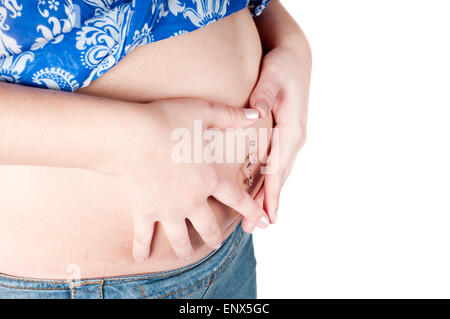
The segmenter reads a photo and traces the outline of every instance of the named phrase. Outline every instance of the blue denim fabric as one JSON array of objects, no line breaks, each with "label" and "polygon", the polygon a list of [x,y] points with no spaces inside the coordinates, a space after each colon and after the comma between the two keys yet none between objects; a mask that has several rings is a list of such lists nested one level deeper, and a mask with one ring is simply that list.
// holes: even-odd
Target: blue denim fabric
[{"label": "blue denim fabric", "polygon": [[256,298],[256,261],[254,255],[252,236],[244,232],[240,224],[218,250],[214,251],[201,260],[191,265],[178,269],[164,272],[106,278],[88,279],[74,281],[42,280],[16,277],[0,274],[0,298],[31,299],[139,299],[145,298],[152,299],[195,299],[206,298],[210,299],[219,298],[244,298],[251,299]]}]

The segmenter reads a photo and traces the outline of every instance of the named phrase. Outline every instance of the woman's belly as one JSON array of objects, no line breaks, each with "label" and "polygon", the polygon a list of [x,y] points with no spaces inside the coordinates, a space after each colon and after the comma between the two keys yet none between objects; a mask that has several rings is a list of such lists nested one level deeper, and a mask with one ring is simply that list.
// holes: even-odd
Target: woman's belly
[{"label": "woman's belly", "polygon": [[[194,262],[210,252],[194,230],[190,228],[191,239],[196,254],[190,260],[178,259],[172,250],[161,227],[157,226],[150,257],[145,264],[136,264],[131,256],[132,230],[132,215],[112,178],[85,170],[13,166],[0,166],[0,272],[18,276],[40,278],[63,279],[77,277],[86,278],[155,272],[181,267]],[[161,41],[135,50],[113,69],[87,87],[77,92],[137,102],[148,102],[153,100],[180,97],[195,97],[242,107],[247,105],[248,97],[257,80],[261,55],[261,46],[257,31],[247,9],[202,29],[182,36]],[[226,236],[230,234],[239,220],[239,215],[211,198],[210,203]],[[220,169],[242,187],[252,193],[257,190],[259,182],[248,190],[239,172],[242,164],[223,164]],[[271,128],[272,122],[270,118],[258,122],[256,126]]]}]

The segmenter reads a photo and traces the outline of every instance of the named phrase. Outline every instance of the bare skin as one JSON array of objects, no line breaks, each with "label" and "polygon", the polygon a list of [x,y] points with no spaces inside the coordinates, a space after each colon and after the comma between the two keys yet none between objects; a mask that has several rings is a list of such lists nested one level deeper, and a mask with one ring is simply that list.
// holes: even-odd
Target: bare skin
[{"label": "bare skin", "polygon": [[[82,93],[125,100],[122,104],[116,100],[52,93],[0,84],[1,101],[0,106],[0,165],[15,165],[0,168],[0,245],[1,249],[0,272],[40,278],[67,278],[66,266],[74,263],[81,267],[80,277],[94,277],[121,274],[149,272],[149,263],[157,271],[172,268],[193,261],[212,249],[191,231],[191,241],[196,253],[189,262],[182,263],[176,256],[163,232],[156,229],[150,259],[139,267],[122,258],[122,263],[114,257],[129,255],[131,239],[125,243],[119,239],[132,236],[131,213],[126,211],[122,194],[115,183],[104,175],[93,173],[95,165],[123,155],[117,152],[119,145],[128,150],[140,130],[138,125],[147,114],[137,110],[135,102],[146,102],[147,98],[182,97],[208,98],[213,101],[223,101],[236,106],[245,106],[250,91],[250,107],[257,109],[265,119],[255,124],[270,128],[272,123],[271,112],[280,134],[280,143],[272,146],[271,152],[279,154],[276,173],[267,178],[255,198],[275,223],[280,190],[292,167],[295,157],[305,140],[309,87],[311,68],[311,52],[305,35],[278,0],[272,0],[262,15],[255,20],[266,53],[256,87],[257,70],[237,68],[251,64],[235,63],[240,59],[250,61],[257,55],[260,60],[260,41],[256,41],[259,50],[244,50],[245,44],[238,41],[230,47],[214,41],[197,55],[196,50],[190,51],[192,44],[201,46],[217,38],[198,39],[187,45],[190,59],[197,62],[194,67],[212,67],[207,70],[191,70],[195,77],[180,73],[176,63],[162,63],[162,69],[181,81],[182,85],[166,91],[158,86],[158,82],[173,85],[172,81],[156,76],[155,88],[158,94],[148,90],[145,81],[150,75],[143,69],[144,81],[132,83],[136,77],[124,72],[102,85],[99,80]],[[237,39],[254,27],[248,16],[236,35],[224,26],[227,19],[220,22],[224,38]],[[253,207],[253,214],[240,211],[245,217],[243,226],[246,231],[253,230],[257,208]],[[242,186],[241,167],[228,167],[231,177],[237,177],[237,184]],[[214,69],[217,65],[208,66],[203,63],[216,57],[229,68]],[[238,126],[247,126],[240,113],[230,109],[230,113]],[[177,54],[162,44],[158,50],[162,59]],[[213,201],[211,206],[222,229],[226,229],[217,212],[224,208]],[[189,112],[179,107],[176,114],[190,118]],[[262,181],[259,177],[256,185],[249,191],[252,197]],[[128,90],[129,83],[136,84],[139,90]],[[151,105],[159,109],[162,104],[141,104],[139,108]],[[226,121],[231,119],[223,115],[215,117]],[[121,84],[110,91],[108,85]],[[215,168],[217,172],[227,172],[224,168]],[[231,52],[231,56],[224,57],[222,52]],[[154,60],[144,57],[140,63]],[[150,65],[155,71],[161,65]],[[50,169],[35,166],[55,166]],[[215,87],[216,79],[222,88]],[[239,215],[229,209],[224,209],[232,214]],[[247,33],[248,39],[257,39]],[[237,187],[245,193],[246,187]],[[158,251],[163,252],[155,259]],[[131,62],[129,70],[134,70]],[[168,106],[173,102],[162,103]],[[201,102],[199,108],[205,108]]]},{"label": "bare skin", "polygon": [[[263,185],[255,198],[264,202],[264,209],[270,217],[272,223],[276,222],[281,189],[292,169],[297,155],[306,141],[308,106],[312,67],[312,52],[305,34],[290,14],[283,6],[279,0],[272,0],[262,14],[255,19],[265,52],[261,67],[260,75],[256,86],[250,95],[250,107],[258,109],[262,115],[269,114],[273,115],[274,123],[277,132],[279,143],[272,143],[269,159],[278,170],[273,174],[267,174]],[[243,224],[244,229],[250,230],[252,226],[248,227],[245,218]]]},{"label": "bare skin", "polygon": [[[153,238],[151,253],[147,261],[139,264],[132,259],[133,216],[117,180],[109,176],[81,168],[64,168],[14,165],[0,167],[0,255],[0,272],[25,277],[63,279],[69,275],[67,266],[75,264],[79,266],[81,277],[86,278],[144,273],[167,270],[187,265],[203,257],[212,250],[190,226],[190,235],[193,251],[189,259],[179,258],[171,246],[163,229],[157,224]],[[176,39],[170,39],[137,49],[112,70],[79,93],[94,96],[146,103],[157,100],[182,97],[198,98],[239,107],[247,106],[249,96],[257,80],[261,55],[261,45],[256,28],[246,9],[214,24]],[[238,213],[215,200],[209,199],[210,206],[225,238],[232,230],[240,218]],[[220,171],[253,196],[262,182],[261,178],[250,188],[245,185],[245,180],[241,174],[243,164],[222,165]],[[253,125],[268,128],[272,126],[271,117],[267,117]],[[123,125],[133,125],[125,120]]]}]

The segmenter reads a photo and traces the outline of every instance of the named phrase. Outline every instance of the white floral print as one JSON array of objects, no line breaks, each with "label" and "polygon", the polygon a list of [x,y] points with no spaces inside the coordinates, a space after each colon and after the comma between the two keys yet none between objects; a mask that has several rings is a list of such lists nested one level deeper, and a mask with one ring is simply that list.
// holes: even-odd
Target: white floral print
[{"label": "white floral print", "polygon": [[16,0],[1,0],[0,11],[0,58],[5,58],[10,56],[10,55],[22,53],[21,46],[17,43],[16,39],[6,34],[6,31],[10,30],[10,27],[7,23],[7,17],[14,19],[21,16],[21,11],[22,7],[18,4]]},{"label": "white floral print", "polygon": [[224,17],[227,11],[227,7],[230,3],[230,0],[193,0],[194,3],[196,3],[196,9],[192,8],[188,8],[183,11],[183,15],[189,18],[193,24],[199,27],[205,26],[218,20]]},{"label": "white floral print", "polygon": [[48,0],[49,7],[52,11],[53,10],[57,11],[58,9],[59,3],[60,5],[59,1],[55,0]]},{"label": "white floral print", "polygon": [[21,73],[25,70],[27,63],[34,59],[33,53],[29,52],[25,52],[18,55],[8,57],[0,60],[0,80],[6,82],[17,83],[19,82]]},{"label": "white floral print", "polygon": [[0,0],[0,81],[14,82],[20,84],[67,91],[74,91],[80,87],[88,86],[92,81],[101,76],[137,47],[157,41],[191,32],[221,19],[248,6],[253,16],[259,15],[271,0]]},{"label": "white floral print", "polygon": [[[35,50],[40,49],[44,46],[49,42],[57,43],[61,42],[64,38],[64,33],[71,31],[75,24],[75,12],[74,7],[71,0],[65,0],[64,7],[66,17],[59,19],[54,16],[48,16],[50,15],[49,11],[45,9],[39,4],[38,7],[41,16],[48,19],[47,25],[41,24],[37,26],[37,31],[43,35],[35,39],[35,43],[31,46],[31,50]],[[48,1],[48,7],[52,9],[51,1]],[[58,0],[55,2],[58,6],[59,4]],[[45,0],[43,4],[45,5]]]},{"label": "white floral print", "polygon": [[60,68],[51,68],[45,67],[47,68],[42,69],[34,74],[33,75],[33,82],[41,87],[45,87],[51,89],[55,89],[67,91],[72,91],[76,90],[79,86],[73,75],[66,71]]}]

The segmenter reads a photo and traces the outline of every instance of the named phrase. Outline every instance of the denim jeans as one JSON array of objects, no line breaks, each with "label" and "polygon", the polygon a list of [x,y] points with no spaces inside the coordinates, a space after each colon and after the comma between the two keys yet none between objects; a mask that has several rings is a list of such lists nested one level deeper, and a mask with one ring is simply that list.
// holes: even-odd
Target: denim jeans
[{"label": "denim jeans", "polygon": [[0,274],[0,298],[38,298],[51,299],[55,298],[62,299],[96,299],[100,298],[111,299],[115,298],[128,299],[133,298],[165,299],[184,298],[188,299],[211,298],[242,298],[251,299],[256,298],[256,261],[254,255],[252,236],[243,232],[240,223],[232,234],[227,238],[219,249],[212,252],[201,260],[191,265],[175,270],[155,273],[105,278],[66,281],[62,280],[47,280],[23,278]]}]

